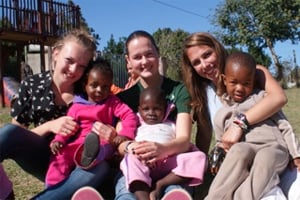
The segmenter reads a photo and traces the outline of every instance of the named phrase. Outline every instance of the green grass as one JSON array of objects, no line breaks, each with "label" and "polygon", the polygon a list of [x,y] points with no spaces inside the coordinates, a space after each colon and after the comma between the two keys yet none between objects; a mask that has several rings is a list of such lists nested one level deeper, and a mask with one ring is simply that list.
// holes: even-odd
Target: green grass
[{"label": "green grass", "polygon": [[[14,191],[16,196],[16,200],[21,199],[28,199],[39,192],[42,191],[44,186],[43,183],[25,172],[13,161],[9,160],[5,160],[3,164],[8,175],[11,179],[14,184]],[[300,97],[300,89],[293,88],[285,91],[288,97],[288,103],[283,109],[288,119],[292,125],[296,134],[297,134],[300,139],[300,105],[299,101]],[[0,126],[8,122],[12,119],[9,117],[9,108],[0,109]],[[201,199],[208,187],[208,184],[204,184],[198,188],[198,194],[196,199]]]},{"label": "green grass", "polygon": [[[24,171],[12,160],[5,160],[3,163],[5,170],[10,178],[14,185],[14,187],[15,199],[18,200],[29,199],[39,192],[43,190],[44,186],[44,184],[40,181],[34,177]],[[11,121],[11,118],[9,114],[9,108],[0,108],[0,126],[1,126],[6,123]]]},{"label": "green grass", "polygon": [[300,89],[295,88],[291,89],[285,90],[288,97],[288,101],[287,105],[282,109],[293,127],[294,131],[298,136],[300,139],[300,105],[299,101],[300,97]]}]

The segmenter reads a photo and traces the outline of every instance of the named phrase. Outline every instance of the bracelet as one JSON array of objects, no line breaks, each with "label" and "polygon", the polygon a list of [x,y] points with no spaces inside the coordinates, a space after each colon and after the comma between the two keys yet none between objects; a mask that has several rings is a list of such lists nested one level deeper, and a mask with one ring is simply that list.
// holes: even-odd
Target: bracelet
[{"label": "bracelet", "polygon": [[243,131],[245,133],[247,133],[249,130],[250,126],[246,117],[243,113],[239,113],[235,118],[233,122],[234,123],[238,125]]},{"label": "bracelet", "polygon": [[132,141],[128,141],[125,147],[124,151],[125,153],[129,153],[129,148],[128,150],[129,145],[133,143]]}]

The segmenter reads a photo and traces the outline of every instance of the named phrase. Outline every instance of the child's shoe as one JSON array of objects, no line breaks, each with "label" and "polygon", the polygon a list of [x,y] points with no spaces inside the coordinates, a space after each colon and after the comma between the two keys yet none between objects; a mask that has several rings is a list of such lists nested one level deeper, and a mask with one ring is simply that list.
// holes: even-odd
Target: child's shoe
[{"label": "child's shoe", "polygon": [[192,198],[188,192],[186,190],[182,189],[174,189],[168,192],[163,196],[162,200],[192,200]]},{"label": "child's shoe", "polygon": [[84,144],[83,150],[81,158],[81,165],[83,168],[88,167],[91,165],[91,164],[95,159],[99,152],[100,148],[100,140],[98,134],[92,132],[88,134],[85,139]]},{"label": "child's shoe", "polygon": [[71,199],[72,200],[104,200],[104,199],[98,191],[91,187],[87,186],[86,186],[84,187],[83,187],[76,191],[73,195]]}]

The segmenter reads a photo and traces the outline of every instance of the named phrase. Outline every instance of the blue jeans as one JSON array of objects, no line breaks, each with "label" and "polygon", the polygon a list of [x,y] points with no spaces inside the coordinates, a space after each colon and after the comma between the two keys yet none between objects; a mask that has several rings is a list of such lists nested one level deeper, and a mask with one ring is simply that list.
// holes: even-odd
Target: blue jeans
[{"label": "blue jeans", "polygon": [[[44,181],[45,175],[47,171],[51,152],[49,146],[49,141],[43,137],[39,136],[24,128],[12,124],[8,124],[0,128],[0,163],[5,159],[12,159],[22,167],[22,169],[31,174],[42,181]],[[106,177],[110,169],[108,164],[104,161],[89,170],[84,170],[80,168],[76,168],[64,182],[45,190],[32,199],[58,199],[56,200],[70,199],[74,192],[82,186],[90,186],[97,187]]]},{"label": "blue jeans", "polygon": [[[125,178],[121,172],[117,175],[116,180],[115,193],[115,200],[136,200],[136,198],[134,194],[129,191],[126,187],[125,180]],[[164,194],[174,189],[178,188],[185,189],[191,194],[193,193],[193,188],[191,187],[184,187],[180,185],[170,185],[165,189]]]},{"label": "blue jeans", "polygon": [[95,188],[105,180],[110,168],[107,162],[103,161],[102,162],[98,164],[91,169],[87,171],[82,169],[78,167],[74,170],[72,172],[68,178],[61,183],[52,187],[45,189],[45,190],[34,197],[31,199],[40,200],[47,200],[51,199],[62,200],[70,200],[75,191],[84,186],[90,186]]},{"label": "blue jeans", "polygon": [[290,169],[288,167],[287,170],[286,168],[282,174],[281,173],[279,187],[281,188],[284,194],[288,197],[290,193],[294,193],[291,195],[295,198],[293,199],[300,199],[300,196],[296,196],[300,194],[299,193],[295,193],[291,192],[290,191],[292,184],[296,184],[298,182],[296,181],[300,182],[297,179],[297,168]]},{"label": "blue jeans", "polygon": [[5,159],[11,159],[15,161],[22,169],[31,174],[43,182],[47,170],[50,156],[51,152],[49,146],[49,141],[42,137],[28,130],[16,125],[10,124],[5,124],[0,130],[0,163]]}]

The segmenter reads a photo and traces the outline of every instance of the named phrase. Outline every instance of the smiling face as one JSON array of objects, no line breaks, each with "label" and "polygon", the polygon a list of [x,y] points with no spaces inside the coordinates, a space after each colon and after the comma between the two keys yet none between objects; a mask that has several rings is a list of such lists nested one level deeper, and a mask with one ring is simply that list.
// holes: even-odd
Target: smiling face
[{"label": "smiling face", "polygon": [[112,76],[107,75],[107,74],[102,71],[98,69],[92,69],[89,73],[88,75],[87,82],[85,86],[85,90],[87,94],[88,98],[88,101],[95,103],[99,102],[105,99],[109,96],[110,92],[110,88],[112,84]]},{"label": "smiling face", "polygon": [[63,47],[60,49],[54,49],[53,56],[54,63],[53,78],[54,79],[61,83],[73,84],[75,82],[80,79],[89,61],[92,57],[92,56],[91,52],[87,50],[84,46],[79,44],[74,41],[70,41],[65,43]]},{"label": "smiling face", "polygon": [[198,45],[200,46],[195,46],[188,48],[186,52],[190,62],[192,66],[199,76],[210,80],[214,82],[216,82],[218,78],[219,73],[217,55],[214,49],[208,46],[204,45]]},{"label": "smiling face", "polygon": [[141,36],[132,39],[127,45],[127,49],[128,53],[126,57],[128,63],[132,68],[132,72],[140,77],[144,78],[148,78],[158,74],[159,58],[159,54],[156,48],[155,47],[148,38]]}]

